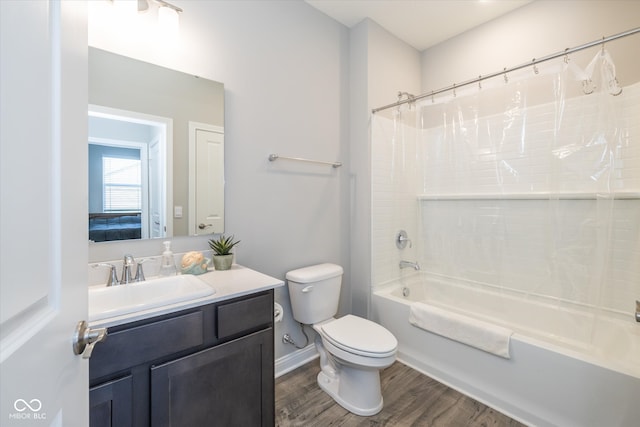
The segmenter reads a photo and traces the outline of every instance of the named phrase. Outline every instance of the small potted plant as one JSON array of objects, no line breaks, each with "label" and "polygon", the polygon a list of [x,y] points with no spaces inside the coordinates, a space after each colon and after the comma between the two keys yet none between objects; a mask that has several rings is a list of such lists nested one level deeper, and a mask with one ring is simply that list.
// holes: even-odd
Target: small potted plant
[{"label": "small potted plant", "polygon": [[226,237],[222,235],[217,239],[210,239],[208,243],[214,254],[212,258],[215,270],[230,270],[233,260],[233,255],[231,251],[235,245],[241,242],[239,241],[234,241],[234,236]]}]

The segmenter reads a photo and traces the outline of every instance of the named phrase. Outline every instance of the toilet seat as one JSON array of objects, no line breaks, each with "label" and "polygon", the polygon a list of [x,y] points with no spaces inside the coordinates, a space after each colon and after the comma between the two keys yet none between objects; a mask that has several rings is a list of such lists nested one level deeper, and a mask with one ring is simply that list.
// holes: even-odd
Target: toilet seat
[{"label": "toilet seat", "polygon": [[380,325],[366,319],[352,315],[347,315],[343,317],[326,323],[320,326],[320,330],[324,338],[333,345],[349,353],[372,358],[384,358],[394,355],[397,349],[397,340],[389,331]]}]

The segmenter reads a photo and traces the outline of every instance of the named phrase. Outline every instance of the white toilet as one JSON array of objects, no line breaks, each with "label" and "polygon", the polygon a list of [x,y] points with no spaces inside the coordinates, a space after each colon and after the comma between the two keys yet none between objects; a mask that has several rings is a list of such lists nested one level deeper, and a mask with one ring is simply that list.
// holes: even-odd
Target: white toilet
[{"label": "white toilet", "polygon": [[321,370],[317,378],[319,386],[344,408],[357,415],[367,416],[377,414],[383,408],[379,371],[391,365],[395,360],[398,342],[395,337],[383,327],[369,320],[352,315],[347,315],[338,319],[333,317],[337,313],[343,270],[340,266],[333,264],[320,264],[291,271],[286,274],[294,318],[300,323],[311,325],[318,334],[314,343],[320,355]]}]

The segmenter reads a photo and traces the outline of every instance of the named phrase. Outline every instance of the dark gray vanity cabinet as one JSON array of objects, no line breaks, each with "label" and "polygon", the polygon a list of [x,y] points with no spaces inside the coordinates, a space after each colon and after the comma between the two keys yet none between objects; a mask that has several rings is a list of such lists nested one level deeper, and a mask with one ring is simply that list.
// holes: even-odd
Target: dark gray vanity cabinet
[{"label": "dark gray vanity cabinet", "polygon": [[247,296],[198,307],[109,329],[107,340],[97,345],[90,360],[90,427],[115,426],[152,427],[202,426],[274,426],[274,374],[273,289]]},{"label": "dark gray vanity cabinet", "polygon": [[153,427],[186,426],[255,426],[268,425],[263,418],[273,419],[273,404],[263,400],[263,384],[271,382],[267,377],[269,369],[264,369],[265,351],[272,347],[270,334],[262,330],[240,340],[236,340],[151,368],[151,419]]},{"label": "dark gray vanity cabinet", "polygon": [[93,387],[90,392],[90,427],[109,427],[113,426],[128,427],[132,427],[132,402],[131,385],[132,381],[131,374],[127,376]]}]

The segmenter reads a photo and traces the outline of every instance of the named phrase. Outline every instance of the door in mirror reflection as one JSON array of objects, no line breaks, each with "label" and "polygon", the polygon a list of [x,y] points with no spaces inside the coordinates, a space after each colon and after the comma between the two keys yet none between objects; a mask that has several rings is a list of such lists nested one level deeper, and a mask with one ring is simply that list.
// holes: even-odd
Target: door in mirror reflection
[{"label": "door in mirror reflection", "polygon": [[189,234],[196,235],[223,233],[224,227],[224,128],[201,123],[189,122],[189,144],[190,162],[189,169],[190,191],[190,203]]},{"label": "door in mirror reflection", "polygon": [[92,105],[89,112],[89,240],[97,242],[165,237],[170,229],[170,217],[164,208],[167,204],[167,184],[164,171],[171,151],[167,149],[171,144],[170,130],[172,126],[171,119]]}]

